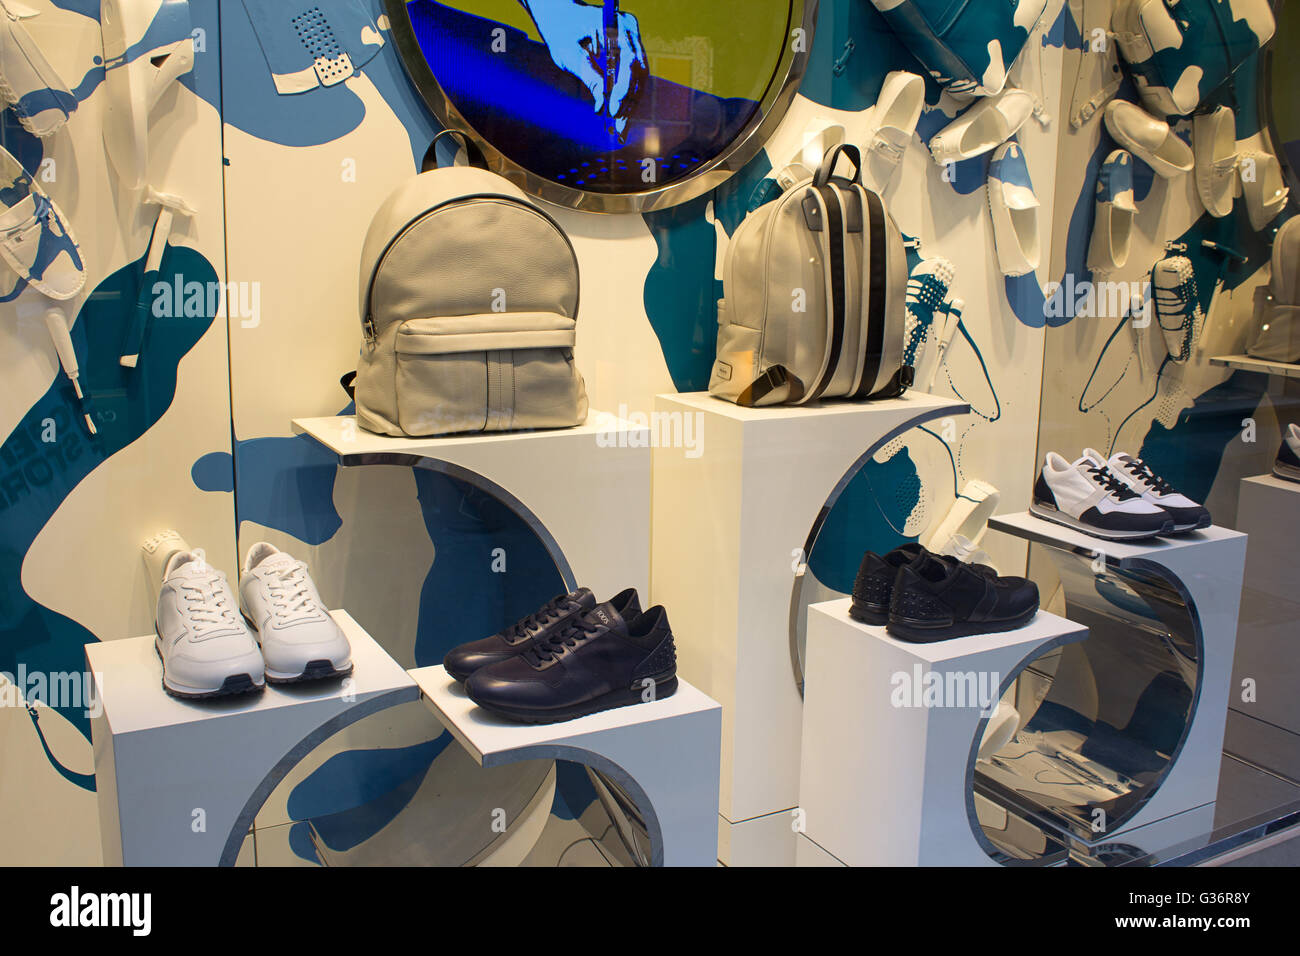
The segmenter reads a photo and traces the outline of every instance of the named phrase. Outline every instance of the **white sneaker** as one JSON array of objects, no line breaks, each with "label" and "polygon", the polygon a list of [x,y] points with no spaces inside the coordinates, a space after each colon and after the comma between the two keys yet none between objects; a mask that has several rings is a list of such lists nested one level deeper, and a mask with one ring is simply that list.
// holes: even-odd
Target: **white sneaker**
[{"label": "white sneaker", "polygon": [[1168,354],[1175,364],[1185,364],[1191,357],[1204,324],[1204,314],[1200,305],[1198,288],[1193,265],[1187,257],[1180,255],[1171,255],[1157,262],[1152,273],[1152,281],[1155,315],[1164,337]]},{"label": "white sneaker", "polygon": [[1030,513],[1044,519],[1107,540],[1135,540],[1172,532],[1174,520],[1165,510],[1145,500],[1112,474],[1101,456],[1085,451],[1084,455],[1072,463],[1050,451],[1034,487]]},{"label": "white sneaker", "polygon": [[309,575],[306,564],[263,541],[251,547],[244,562],[240,583],[241,608],[245,617],[256,630],[266,664],[266,679],[273,683],[290,683],[344,676],[351,673],[353,667],[347,638],[325,608]]},{"label": "white sneaker", "polygon": [[224,574],[207,563],[202,549],[174,553],[166,563],[156,611],[156,649],[163,664],[163,688],[174,697],[189,699],[219,697],[263,689],[265,681],[263,660],[253,636],[237,612],[237,602]]},{"label": "white sneaker", "polygon": [[0,257],[16,275],[45,296],[61,301],[75,297],[86,284],[86,269],[82,254],[65,215],[15,157],[0,145]]},{"label": "white sneaker", "polygon": [[[1180,533],[1210,527],[1212,519],[1209,511],[1198,503],[1179,493],[1140,459],[1125,453],[1116,452],[1108,461],[1108,469],[1133,491],[1149,502],[1167,511],[1175,522],[1173,533]],[[1084,454],[1098,455],[1089,448]]]}]

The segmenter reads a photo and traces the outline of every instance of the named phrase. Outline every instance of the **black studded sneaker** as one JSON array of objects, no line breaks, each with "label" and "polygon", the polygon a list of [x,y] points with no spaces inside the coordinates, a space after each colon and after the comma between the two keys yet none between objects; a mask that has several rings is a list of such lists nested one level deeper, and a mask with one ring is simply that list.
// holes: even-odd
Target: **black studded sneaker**
[{"label": "black studded sneaker", "polygon": [[[575,619],[594,608],[597,602],[592,592],[586,588],[579,588],[573,592],[554,598],[541,608],[500,632],[489,637],[457,646],[446,654],[443,664],[449,675],[458,681],[464,681],[478,669],[514,657],[528,649],[538,640],[543,640],[566,627]],[[641,612],[636,589],[627,589],[611,599],[610,603],[621,613],[633,617]]]},{"label": "black studded sneaker", "polygon": [[1003,632],[1019,628],[1029,623],[1037,613],[1039,598],[1037,586],[1025,578],[992,576],[981,572],[973,566],[925,555],[899,569],[892,596],[887,632],[896,638],[915,643],[930,643],[968,635]]},{"label": "black studded sneaker", "polygon": [[[947,556],[934,555],[918,543],[907,543],[882,556],[870,551],[864,554],[854,585],[849,616],[862,623],[877,625],[887,625],[892,597],[899,570],[926,555],[945,562],[958,560]],[[980,574],[994,578],[998,575],[992,567],[972,563],[970,567]]]},{"label": "black studded sneaker", "polygon": [[614,708],[669,697],[677,690],[675,644],[664,607],[658,606],[627,620],[611,602],[599,605],[517,656],[475,671],[464,684],[469,698],[485,710],[527,724],[563,721]]}]

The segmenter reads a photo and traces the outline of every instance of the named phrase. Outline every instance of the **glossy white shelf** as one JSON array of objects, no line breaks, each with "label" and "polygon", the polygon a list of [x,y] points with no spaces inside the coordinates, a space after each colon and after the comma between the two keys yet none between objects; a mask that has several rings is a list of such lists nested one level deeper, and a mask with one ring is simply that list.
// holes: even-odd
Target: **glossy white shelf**
[{"label": "glossy white shelf", "polygon": [[630,586],[648,594],[650,565],[651,430],[604,413],[591,412],[586,423],[576,428],[419,438],[393,437],[365,431],[352,416],[295,419],[294,432],[309,436],[337,455],[341,466],[387,465],[425,468],[450,475],[487,492],[515,512],[534,531],[554,561],[567,587],[588,586],[603,599]]},{"label": "glossy white shelf", "polygon": [[989,522],[990,529],[1018,536],[1028,540],[1092,554],[1104,553],[1108,560],[1119,562],[1120,566],[1137,559],[1161,561],[1210,544],[1245,538],[1241,533],[1217,526],[1174,536],[1150,538],[1138,541],[1108,541],[1038,517],[1029,511],[992,517]]},{"label": "glossy white shelf", "polygon": [[268,685],[259,693],[196,701],[174,699],[161,687],[162,665],[154,649],[154,635],[88,644],[85,653],[103,712],[91,720],[104,860],[107,865],[232,865],[258,809],[279,780],[319,742],[365,715],[420,697],[415,681],[343,610],[330,612],[350,641],[355,670],[346,678],[287,685]]},{"label": "glossy white shelf", "polygon": [[[849,617],[850,598],[813,605],[809,611],[800,790],[806,837],[833,860],[856,866],[988,865],[993,862],[977,840],[968,780],[987,717],[986,709],[996,704],[1007,682],[1028,662],[1055,647],[1084,640],[1089,634],[1084,626],[1040,610],[1026,626],[1009,632],[968,636],[922,644],[901,641],[889,635],[885,627],[863,624]],[[932,681],[962,697],[927,703],[923,690]],[[802,862],[815,866],[819,855],[804,853]]]},{"label": "glossy white shelf", "polygon": [[1238,370],[1260,372],[1264,374],[1286,378],[1300,378],[1300,365],[1264,360],[1245,355],[1231,355],[1210,357],[1210,364]]},{"label": "glossy white shelf", "polygon": [[609,776],[634,798],[651,834],[651,861],[658,865],[712,866],[717,858],[717,809],[721,706],[683,679],[672,696],[551,724],[524,724],[498,717],[476,706],[441,666],[416,668],[410,672],[427,706],[479,764],[487,768],[522,760],[547,759],[576,761]]}]

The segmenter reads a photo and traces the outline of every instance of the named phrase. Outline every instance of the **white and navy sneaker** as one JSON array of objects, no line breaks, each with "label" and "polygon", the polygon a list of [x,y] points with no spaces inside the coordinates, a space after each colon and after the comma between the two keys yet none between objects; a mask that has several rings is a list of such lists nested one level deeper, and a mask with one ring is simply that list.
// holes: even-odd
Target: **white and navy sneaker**
[{"label": "white and navy sneaker", "polygon": [[[1212,520],[1210,513],[1206,508],[1178,492],[1139,458],[1123,453],[1116,453],[1109,459],[1108,467],[1113,474],[1144,499],[1168,512],[1175,522],[1173,533],[1181,533],[1210,527]],[[1096,452],[1086,448],[1085,455],[1097,456]]]},{"label": "white and navy sneaker", "polygon": [[1279,478],[1295,482],[1300,482],[1300,425],[1290,424],[1284,433],[1283,441],[1273,467],[1273,474]]},{"label": "white and navy sneaker", "polygon": [[1137,540],[1171,532],[1175,525],[1173,518],[1164,509],[1145,500],[1109,471],[1104,459],[1086,454],[1072,463],[1050,451],[1034,487],[1030,512],[1039,517],[1105,540]]},{"label": "white and navy sneaker", "polygon": [[273,683],[289,683],[345,676],[352,671],[351,649],[347,638],[323,605],[305,564],[264,541],[250,547],[240,576],[240,602],[243,615],[256,631],[266,665],[266,679]]},{"label": "white and navy sneaker", "polygon": [[224,574],[209,565],[201,549],[174,553],[166,563],[156,611],[156,650],[163,664],[163,687],[167,693],[177,698],[194,699],[229,696],[263,689],[265,683],[263,659],[256,641],[237,611],[237,603]]}]

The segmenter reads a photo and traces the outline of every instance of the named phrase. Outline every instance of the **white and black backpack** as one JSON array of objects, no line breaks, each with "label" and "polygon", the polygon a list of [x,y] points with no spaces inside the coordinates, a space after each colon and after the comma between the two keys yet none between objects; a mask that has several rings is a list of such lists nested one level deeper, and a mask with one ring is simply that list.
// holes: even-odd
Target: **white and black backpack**
[{"label": "white and black backpack", "polygon": [[[744,406],[803,404],[822,398],[862,400],[898,397],[913,383],[913,369],[903,364],[908,269],[902,236],[879,196],[862,185],[858,148],[841,144],[828,152],[816,174],[790,186],[782,195],[748,215],[733,236],[724,261],[724,298],[718,302],[718,340],[709,393]],[[833,175],[841,155],[855,167],[851,179]]]}]

